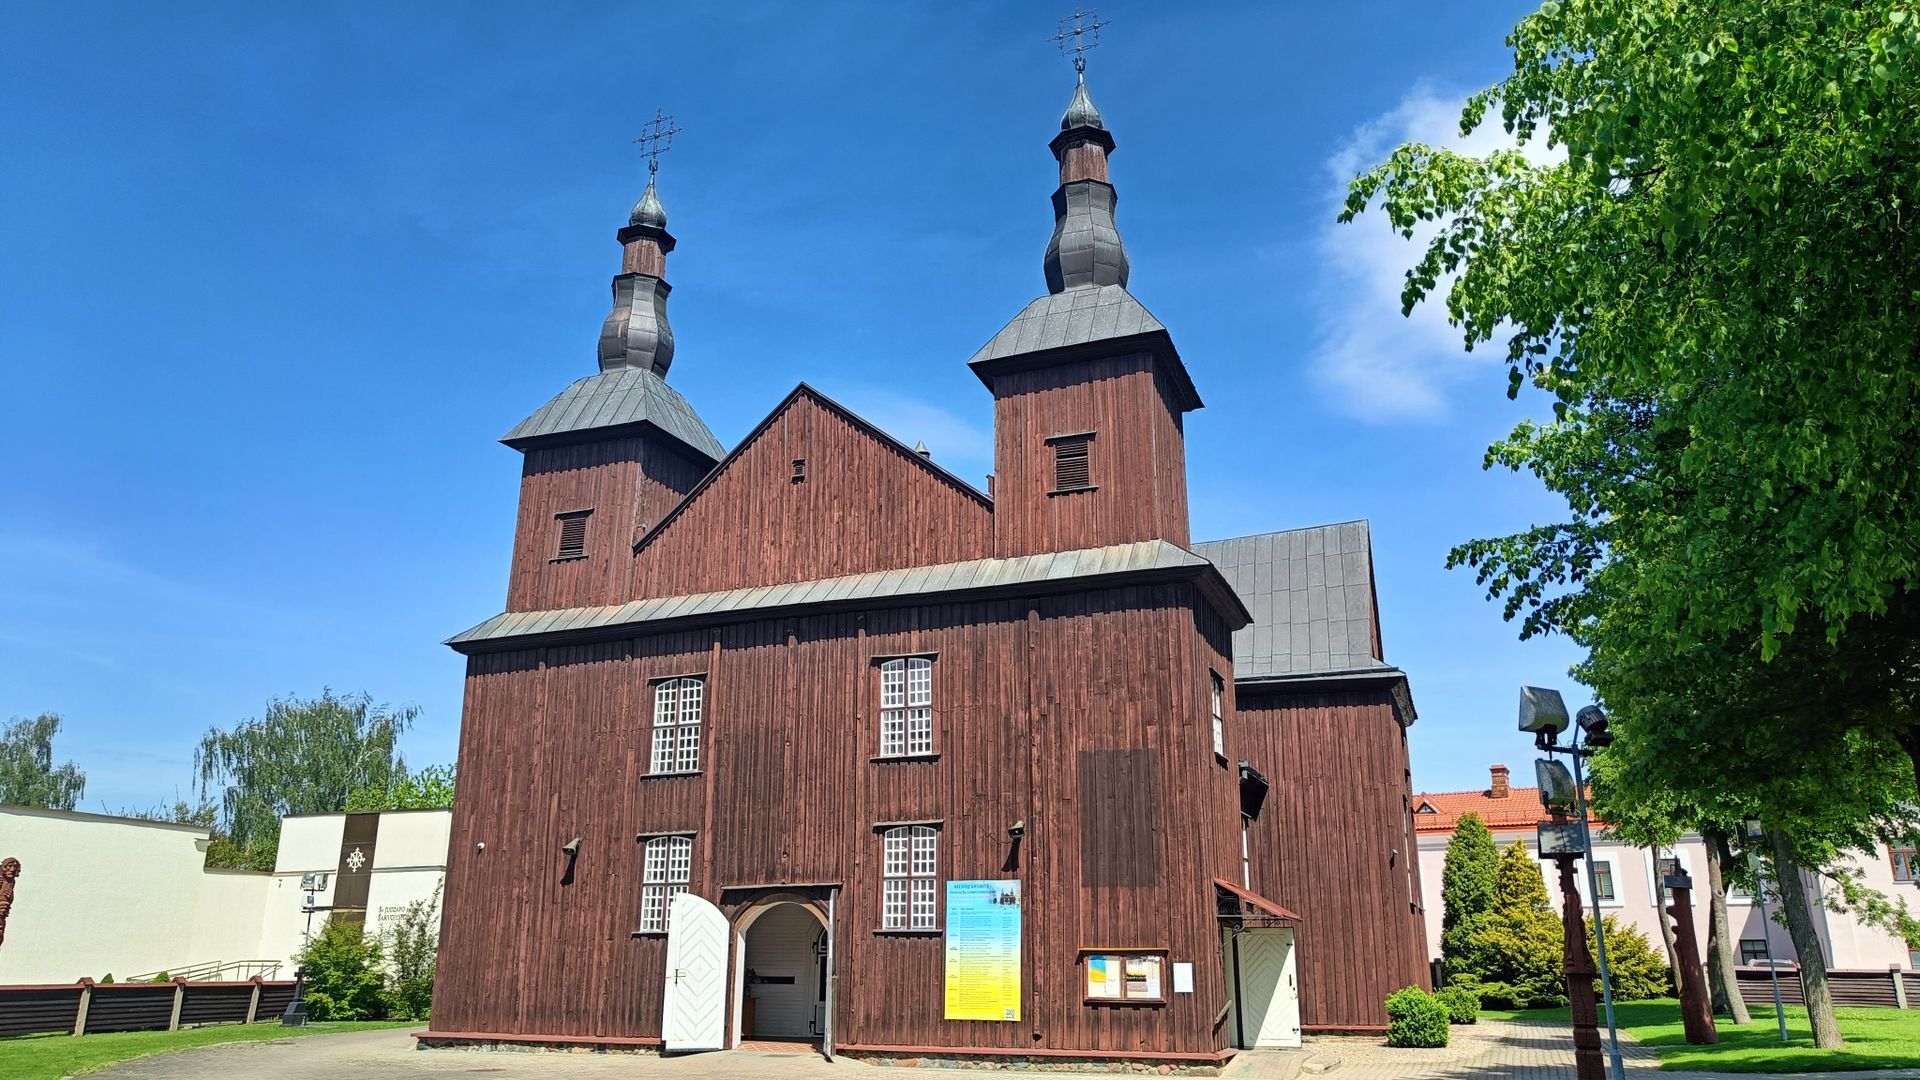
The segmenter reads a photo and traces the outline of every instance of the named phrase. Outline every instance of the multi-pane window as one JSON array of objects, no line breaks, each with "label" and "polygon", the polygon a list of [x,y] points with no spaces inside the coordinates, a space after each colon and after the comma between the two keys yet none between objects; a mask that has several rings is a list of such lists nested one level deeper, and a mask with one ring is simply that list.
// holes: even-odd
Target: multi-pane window
[{"label": "multi-pane window", "polygon": [[1223,712],[1224,706],[1224,683],[1222,677],[1216,672],[1210,673],[1211,680],[1210,697],[1213,751],[1217,755],[1225,757]]},{"label": "multi-pane window", "polygon": [[881,720],[880,754],[884,756],[929,755],[933,753],[933,703],[932,660],[923,656],[888,660],[881,664]]},{"label": "multi-pane window", "polygon": [[661,681],[655,685],[654,719],[650,773],[694,772],[700,768],[701,725],[704,699],[704,679],[697,677],[680,677]]},{"label": "multi-pane window", "polygon": [[687,891],[690,874],[692,840],[691,836],[661,836],[648,839],[645,848],[641,925],[641,932],[665,932],[669,930],[670,902],[673,896]]},{"label": "multi-pane window", "polygon": [[1756,965],[1765,963],[1768,957],[1768,942],[1763,939],[1741,939],[1740,943],[1741,964]]},{"label": "multi-pane window", "polygon": [[932,826],[917,825],[891,828],[883,831],[883,930],[932,929],[936,928],[937,853],[938,833]]},{"label": "multi-pane window", "polygon": [[1920,880],[1920,852],[1912,848],[1894,848],[1890,850],[1892,866],[1893,880],[1900,883],[1913,883]]},{"label": "multi-pane window", "polygon": [[1616,893],[1610,860],[1593,860],[1593,877],[1597,900],[1605,902],[1616,900]]}]

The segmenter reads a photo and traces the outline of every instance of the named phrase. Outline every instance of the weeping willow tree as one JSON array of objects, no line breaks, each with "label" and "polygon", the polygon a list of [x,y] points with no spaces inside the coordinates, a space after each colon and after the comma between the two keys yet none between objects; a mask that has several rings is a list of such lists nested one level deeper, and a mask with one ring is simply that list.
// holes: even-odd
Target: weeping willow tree
[{"label": "weeping willow tree", "polygon": [[283,817],[291,814],[339,812],[347,808],[351,793],[364,789],[388,790],[405,781],[409,775],[397,741],[416,719],[417,709],[375,705],[368,693],[340,696],[327,689],[315,699],[288,698],[272,700],[263,716],[246,720],[229,731],[211,727],[196,749],[194,765],[202,797],[217,791],[223,832],[232,849],[209,862],[270,868]]}]

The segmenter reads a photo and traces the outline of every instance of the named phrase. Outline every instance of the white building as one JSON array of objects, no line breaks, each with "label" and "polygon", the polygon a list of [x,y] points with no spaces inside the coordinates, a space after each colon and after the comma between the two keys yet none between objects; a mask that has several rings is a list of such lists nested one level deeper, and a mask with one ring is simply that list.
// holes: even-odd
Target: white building
[{"label": "white building", "polygon": [[[1546,817],[1536,787],[1510,787],[1507,766],[1492,766],[1487,790],[1417,794],[1413,798],[1429,950],[1435,960],[1441,955],[1442,875],[1446,849],[1459,818],[1470,811],[1477,814],[1492,832],[1497,847],[1506,848],[1519,838],[1537,855],[1536,825]],[[1658,910],[1664,904],[1653,852],[1617,841],[1601,826],[1595,826],[1593,856],[1602,912],[1640,929],[1659,952],[1663,949]],[[1815,914],[1827,968],[1886,972],[1891,966],[1920,971],[1920,950],[1909,950],[1905,942],[1848,914],[1817,906]],[[1784,927],[1763,918],[1759,904],[1737,892],[1729,896],[1729,920],[1742,963],[1763,963],[1769,943],[1776,960],[1795,960],[1796,953]],[[1853,867],[1863,872],[1863,884],[1920,909],[1920,891],[1914,882],[1920,861],[1911,850],[1898,849],[1856,859]],[[1708,935],[1707,866],[1705,847],[1699,836],[1690,834],[1659,854],[1692,876],[1696,935],[1703,953]],[[1585,866],[1576,863],[1576,884],[1583,903],[1592,911]],[[1559,901],[1556,866],[1542,861],[1550,896]],[[1809,877],[1817,897],[1820,879]]]},{"label": "white building", "polygon": [[312,927],[317,930],[337,905],[340,918],[360,918],[376,933],[411,902],[431,898],[444,876],[450,821],[449,810],[296,816],[284,820],[274,872],[205,869],[209,830],[196,826],[75,812],[0,805],[0,858],[15,857],[23,864],[0,950],[0,985],[70,983],[82,977],[127,979],[162,972],[198,977],[221,967],[220,977],[246,976],[278,964],[268,977],[289,977],[310,924],[303,879],[314,876]]}]

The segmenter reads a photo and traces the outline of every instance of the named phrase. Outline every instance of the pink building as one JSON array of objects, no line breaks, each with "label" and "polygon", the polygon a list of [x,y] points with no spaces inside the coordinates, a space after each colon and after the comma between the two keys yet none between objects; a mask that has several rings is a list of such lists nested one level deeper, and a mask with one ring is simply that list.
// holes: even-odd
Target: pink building
[{"label": "pink building", "polygon": [[[1432,959],[1440,956],[1442,873],[1446,849],[1459,818],[1470,811],[1479,815],[1503,849],[1518,839],[1537,852],[1536,825],[1546,817],[1536,787],[1511,787],[1506,765],[1491,767],[1489,786],[1483,790],[1417,794],[1412,797],[1429,949]],[[1640,929],[1658,949],[1662,947],[1657,911],[1663,903],[1653,851],[1614,840],[1603,824],[1595,822],[1594,855],[1601,910]],[[1861,924],[1853,915],[1818,906],[1815,914],[1828,968],[1885,971],[1892,967],[1920,971],[1920,951],[1878,928]],[[1769,942],[1775,959],[1792,961],[1796,954],[1784,927],[1763,920],[1760,905],[1742,893],[1729,896],[1729,918],[1744,964],[1763,963]],[[1855,858],[1853,866],[1864,873],[1863,883],[1920,910],[1920,859],[1912,849],[1885,849]],[[1694,878],[1696,933],[1703,949],[1707,938],[1707,860],[1701,837],[1690,833],[1659,853],[1661,860],[1675,863]],[[1550,895],[1559,900],[1556,872],[1551,864],[1542,863]],[[1576,878],[1583,903],[1592,908],[1583,866]],[[1815,897],[1821,894],[1821,880],[1810,878]]]}]

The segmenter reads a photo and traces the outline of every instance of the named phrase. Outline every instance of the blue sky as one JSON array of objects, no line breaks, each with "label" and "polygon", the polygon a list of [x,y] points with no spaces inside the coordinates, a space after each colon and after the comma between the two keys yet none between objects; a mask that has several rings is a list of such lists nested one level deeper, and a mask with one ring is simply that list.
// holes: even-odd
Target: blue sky
[{"label": "blue sky", "polygon": [[[976,481],[991,469],[990,401],[964,360],[1037,293],[1055,168],[1046,146],[1072,89],[1072,68],[1046,43],[1061,5],[807,4],[254,4],[38,4],[12,10],[0,177],[6,256],[0,263],[0,414],[14,462],[0,476],[0,716],[60,711],[68,722],[56,750],[88,772],[87,810],[152,804],[190,791],[190,751],[204,729],[258,715],[270,696],[335,687],[422,710],[405,748],[415,765],[455,756],[463,664],[438,642],[500,609],[513,521],[519,456],[494,440],[571,380],[590,372],[626,213],[644,181],[633,137],[661,105],[684,126],[660,176],[673,231],[674,382],[729,445],[804,378]],[[1566,642],[1519,642],[1467,573],[1442,569],[1450,544],[1551,519],[1558,508],[1528,477],[1481,472],[1481,450],[1533,406],[1505,401],[1505,365],[1483,351],[1468,357],[1435,312],[1403,321],[1395,299],[1411,251],[1378,218],[1333,225],[1343,177],[1405,138],[1450,139],[1459,100],[1508,68],[1503,34],[1530,5],[1408,3],[1224,5],[1114,4],[1088,82],[1119,144],[1112,166],[1135,295],[1171,329],[1208,406],[1188,419],[1194,536],[1212,538],[1364,517],[1372,520],[1387,658],[1409,671],[1422,719],[1413,728],[1415,786],[1436,790],[1483,786],[1487,764],[1529,756],[1512,723],[1519,682],[1569,686]]]}]

